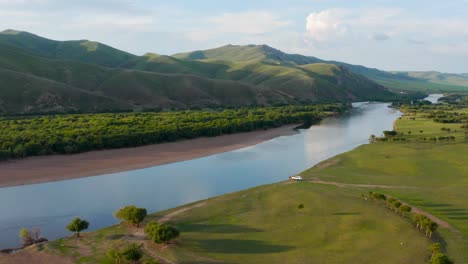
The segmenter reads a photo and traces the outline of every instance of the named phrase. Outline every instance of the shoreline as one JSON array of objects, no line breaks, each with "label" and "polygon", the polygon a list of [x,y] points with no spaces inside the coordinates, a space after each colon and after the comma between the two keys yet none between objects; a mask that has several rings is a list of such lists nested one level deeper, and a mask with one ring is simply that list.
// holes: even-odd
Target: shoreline
[{"label": "shoreline", "polygon": [[195,159],[252,146],[277,137],[298,134],[295,129],[301,124],[294,124],[271,129],[224,135],[215,137],[204,137],[186,140],[128,148],[93,151],[70,155],[55,155],[30,157],[23,159],[0,162],[0,188],[10,187],[51,182],[75,179],[140,169]]}]

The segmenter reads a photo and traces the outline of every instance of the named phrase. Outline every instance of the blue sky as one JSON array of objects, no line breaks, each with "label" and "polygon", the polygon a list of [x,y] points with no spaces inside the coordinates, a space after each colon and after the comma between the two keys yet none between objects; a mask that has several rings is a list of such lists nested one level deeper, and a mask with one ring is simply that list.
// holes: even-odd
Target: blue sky
[{"label": "blue sky", "polygon": [[228,44],[267,44],[286,52],[310,55],[329,60],[336,60],[389,70],[435,70],[445,72],[468,72],[468,0],[430,1],[344,0],[205,0],[174,0],[168,1],[152,0],[0,0],[0,26],[4,29],[10,28],[27,31],[56,40],[87,39],[95,40],[138,55],[148,52],[166,54],[217,47]]}]

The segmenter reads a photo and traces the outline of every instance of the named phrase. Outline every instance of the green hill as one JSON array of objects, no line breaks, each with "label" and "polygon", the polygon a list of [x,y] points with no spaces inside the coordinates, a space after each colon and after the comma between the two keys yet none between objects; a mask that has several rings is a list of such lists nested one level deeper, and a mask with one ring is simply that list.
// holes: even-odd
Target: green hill
[{"label": "green hill", "polygon": [[[394,73],[400,76],[408,76],[413,78],[422,79],[432,83],[441,84],[452,86],[457,86],[468,87],[468,75],[466,74],[461,74],[443,73],[435,71],[428,71],[424,72],[424,71],[419,72],[415,71],[411,71],[409,72],[396,72]],[[467,89],[464,90],[468,90],[468,88]]]},{"label": "green hill", "polygon": [[0,43],[14,47],[24,49],[24,50],[34,54],[58,59],[75,60],[83,62],[98,64],[103,66],[114,67],[119,65],[136,56],[131,54],[97,42],[85,40],[67,41],[56,41],[44,38],[27,32],[23,32],[12,30],[6,30],[0,33]]},{"label": "green hill", "polygon": [[[354,73],[352,67],[328,63],[313,57],[285,53],[265,45],[234,46],[230,45],[215,49],[167,56],[149,53],[139,57],[100,43],[85,40],[73,41],[60,41],[50,40],[30,33],[11,30],[0,32],[0,69],[5,70],[3,74],[32,76],[27,83],[11,82],[2,86],[2,102],[11,101],[8,105],[4,104],[3,113],[25,113],[57,111],[95,111],[167,108],[210,107],[264,105],[342,101],[389,100],[399,97],[383,86],[359,74]],[[106,100],[105,104],[96,104],[92,107],[83,105],[68,93],[67,89],[84,93],[95,101]],[[29,96],[28,87],[43,87],[35,90],[36,97],[32,97],[27,100],[13,100],[6,95]],[[39,98],[61,98],[52,102],[43,103]],[[47,91],[52,97],[38,91]]]},{"label": "green hill", "polygon": [[420,72],[422,73],[413,72],[407,73],[383,71],[375,68],[370,68],[359,65],[355,65],[337,61],[328,61],[319,59],[315,57],[292,54],[285,53],[265,45],[250,45],[244,46],[228,45],[223,47],[201,51],[197,51],[186,53],[179,53],[172,56],[182,60],[196,60],[200,61],[215,60],[224,60],[236,62],[256,61],[260,61],[273,64],[291,66],[298,66],[316,63],[324,63],[337,65],[347,67],[352,73],[363,75],[394,91],[409,91],[434,92],[457,91],[467,91],[467,75],[443,74],[437,78],[428,78],[427,75],[431,75],[433,72]]}]

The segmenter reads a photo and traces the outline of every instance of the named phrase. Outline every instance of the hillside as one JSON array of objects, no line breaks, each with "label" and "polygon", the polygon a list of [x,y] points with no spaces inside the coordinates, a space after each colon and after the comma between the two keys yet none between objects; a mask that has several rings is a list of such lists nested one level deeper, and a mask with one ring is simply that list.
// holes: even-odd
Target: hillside
[{"label": "hillside", "polygon": [[419,79],[422,79],[433,83],[442,84],[453,86],[458,86],[467,87],[468,91],[468,74],[461,74],[443,73],[435,71],[417,72],[419,71],[413,71],[409,72],[393,72],[400,76],[406,76]]},{"label": "hillside", "polygon": [[[359,74],[353,73],[352,68],[341,65],[335,66],[315,58],[294,54],[287,54],[265,45],[234,46],[230,45],[216,49],[169,56],[148,53],[142,56],[136,56],[103,44],[86,40],[72,41],[57,41],[44,38],[30,33],[11,30],[0,32],[0,67],[9,77],[2,80],[1,105],[0,111],[5,114],[48,112],[79,112],[145,109],[242,106],[342,101],[391,100],[399,97],[375,82]],[[94,97],[91,101],[107,103],[96,103],[91,107],[83,104],[72,95],[71,91],[84,97]],[[11,82],[11,77],[25,75],[32,77],[21,81]]]},{"label": "hillside", "polygon": [[0,44],[0,68],[2,77],[0,81],[0,112],[7,114],[47,112],[86,112],[120,110],[131,110],[137,108],[176,108],[222,106],[241,106],[288,103],[290,99],[280,93],[266,87],[255,87],[250,85],[229,81],[208,79],[192,75],[174,74],[173,75],[115,68],[107,68],[95,65],[69,60],[58,60],[29,54],[20,49],[14,48]]},{"label": "hillside", "polygon": [[97,42],[87,40],[65,41],[56,41],[45,38],[26,32],[11,30],[6,30],[0,33],[0,43],[9,46],[19,48],[34,54],[58,59],[75,60],[88,63],[98,64],[104,66],[113,67],[117,66],[137,56],[131,54]]},{"label": "hillside", "polygon": [[274,64],[292,66],[299,66],[307,64],[320,63],[332,64],[347,67],[352,73],[363,75],[392,90],[397,91],[420,91],[422,92],[467,91],[467,75],[443,74],[437,78],[427,78],[433,72],[412,72],[408,73],[383,71],[375,68],[370,68],[359,65],[355,65],[337,61],[328,61],[319,59],[315,57],[296,54],[288,54],[265,45],[250,45],[244,46],[228,45],[223,47],[201,51],[196,51],[176,54],[172,56],[182,60],[195,60],[199,61],[216,60],[225,60],[237,62],[258,61]]}]

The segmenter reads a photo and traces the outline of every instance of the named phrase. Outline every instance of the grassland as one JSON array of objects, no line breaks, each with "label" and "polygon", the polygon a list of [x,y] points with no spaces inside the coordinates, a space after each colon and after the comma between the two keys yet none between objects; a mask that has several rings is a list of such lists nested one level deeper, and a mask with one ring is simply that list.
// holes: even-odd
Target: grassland
[{"label": "grassland", "polygon": [[[383,142],[362,146],[355,150],[338,156],[301,174],[308,178],[315,178],[325,181],[359,184],[370,184],[415,187],[413,188],[399,188],[380,190],[386,194],[394,196],[410,204],[418,207],[449,223],[454,229],[441,228],[440,233],[444,241],[448,255],[454,258],[457,263],[466,263],[468,259],[468,150],[468,142],[465,137],[461,124],[447,124],[437,123],[418,112],[414,115],[406,115],[396,122],[396,130],[404,135],[407,140],[403,142]],[[445,137],[449,135],[455,137],[455,141],[447,142],[428,142],[421,138]],[[451,132],[442,131],[441,128],[451,128]],[[467,108],[456,111],[466,112]]]},{"label": "grassland", "polygon": [[[78,263],[106,263],[105,253],[114,243],[144,243],[147,254],[168,263],[339,263],[425,263],[429,254],[427,248],[429,241],[412,227],[410,223],[379,204],[361,199],[360,195],[363,190],[346,189],[304,182],[302,183],[284,183],[264,186],[207,200],[198,206],[188,205],[191,209],[177,214],[178,208],[152,215],[147,221],[154,219],[160,219],[169,214],[176,212],[168,221],[176,226],[182,232],[180,238],[168,246],[155,246],[140,237],[141,230],[118,226],[111,227],[84,235],[83,239],[67,238],[49,243],[42,247],[27,249],[72,259]],[[305,206],[302,210],[296,207],[302,202]]]}]

